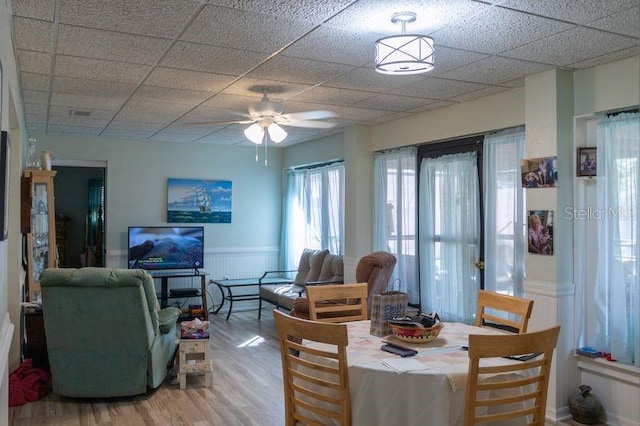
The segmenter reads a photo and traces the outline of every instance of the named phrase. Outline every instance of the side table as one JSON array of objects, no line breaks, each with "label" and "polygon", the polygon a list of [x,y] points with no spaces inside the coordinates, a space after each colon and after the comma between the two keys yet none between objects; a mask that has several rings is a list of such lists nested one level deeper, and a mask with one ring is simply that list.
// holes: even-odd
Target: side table
[{"label": "side table", "polygon": [[205,387],[212,387],[212,361],[207,350],[207,346],[209,342],[208,338],[204,339],[180,339],[179,344],[179,354],[178,377],[180,389],[186,389],[186,374],[200,374],[204,373],[205,379]]}]

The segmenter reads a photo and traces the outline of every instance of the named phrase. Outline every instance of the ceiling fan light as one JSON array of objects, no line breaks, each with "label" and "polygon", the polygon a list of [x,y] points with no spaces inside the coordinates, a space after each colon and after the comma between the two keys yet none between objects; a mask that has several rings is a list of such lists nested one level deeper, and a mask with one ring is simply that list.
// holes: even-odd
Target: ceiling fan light
[{"label": "ceiling fan light", "polygon": [[262,144],[265,131],[259,124],[255,123],[244,130],[245,137],[255,144]]},{"label": "ceiling fan light", "polygon": [[287,133],[282,127],[275,123],[273,123],[268,126],[267,130],[270,138],[274,143],[278,143],[282,141],[287,137]]}]

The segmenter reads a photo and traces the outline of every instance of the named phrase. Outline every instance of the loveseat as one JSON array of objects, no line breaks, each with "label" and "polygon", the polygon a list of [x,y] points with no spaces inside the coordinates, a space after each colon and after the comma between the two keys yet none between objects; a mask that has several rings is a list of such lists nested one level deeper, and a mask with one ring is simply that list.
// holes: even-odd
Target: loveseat
[{"label": "loveseat", "polygon": [[293,282],[287,282],[261,285],[259,292],[260,297],[259,302],[258,319],[261,319],[262,303],[264,301],[273,304],[278,308],[289,311],[293,309],[295,300],[303,294],[305,285],[337,283],[344,283],[344,278],[343,255],[330,254],[328,250],[322,250],[304,249],[300,259],[297,271],[268,271],[267,274],[271,273],[280,274],[290,272],[297,272]]},{"label": "loveseat", "polygon": [[43,314],[54,392],[60,395],[72,397],[115,397],[137,395],[159,386],[165,378],[177,347],[177,320],[181,311],[174,307],[159,309],[154,283],[148,272],[141,270],[94,268],[52,268],[44,270],[41,275]]}]

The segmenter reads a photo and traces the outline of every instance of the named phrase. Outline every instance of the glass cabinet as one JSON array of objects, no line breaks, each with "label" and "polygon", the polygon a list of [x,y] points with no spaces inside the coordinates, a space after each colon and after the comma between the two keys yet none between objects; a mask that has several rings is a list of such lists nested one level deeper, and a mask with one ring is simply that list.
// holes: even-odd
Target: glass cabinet
[{"label": "glass cabinet", "polygon": [[22,184],[22,199],[21,226],[25,241],[26,293],[28,301],[36,301],[40,299],[39,275],[44,269],[57,267],[56,237],[53,180],[56,172],[43,170],[24,170]]}]

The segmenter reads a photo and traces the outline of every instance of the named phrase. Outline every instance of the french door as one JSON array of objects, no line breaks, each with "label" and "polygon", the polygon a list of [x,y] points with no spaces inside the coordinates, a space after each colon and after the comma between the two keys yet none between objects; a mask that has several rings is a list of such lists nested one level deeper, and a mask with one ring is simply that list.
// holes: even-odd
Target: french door
[{"label": "french door", "polygon": [[439,144],[424,145],[419,151],[420,172],[419,185],[420,291],[421,306],[424,311],[436,311],[443,321],[450,321],[471,323],[475,312],[477,290],[482,288],[483,248],[482,175],[482,136]]}]

